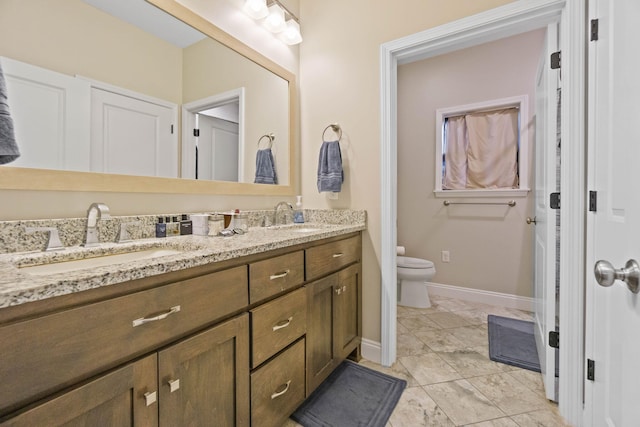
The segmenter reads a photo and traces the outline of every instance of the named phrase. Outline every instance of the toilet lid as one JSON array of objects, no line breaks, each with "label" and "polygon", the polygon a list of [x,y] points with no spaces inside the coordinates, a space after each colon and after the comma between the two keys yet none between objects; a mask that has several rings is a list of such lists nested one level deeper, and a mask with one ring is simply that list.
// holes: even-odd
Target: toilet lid
[{"label": "toilet lid", "polygon": [[397,267],[407,268],[422,269],[429,268],[433,268],[434,266],[433,262],[427,260],[416,258],[401,256],[397,256]]}]

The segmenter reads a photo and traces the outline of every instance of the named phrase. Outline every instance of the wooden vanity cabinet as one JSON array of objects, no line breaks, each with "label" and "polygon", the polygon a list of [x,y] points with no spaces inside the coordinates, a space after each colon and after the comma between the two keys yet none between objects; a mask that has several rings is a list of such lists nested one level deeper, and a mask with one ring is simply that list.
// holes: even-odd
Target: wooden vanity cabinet
[{"label": "wooden vanity cabinet", "polygon": [[[345,358],[356,352],[355,358],[359,358],[358,350],[361,340],[361,293],[362,283],[359,256],[361,249],[360,236],[328,244],[315,249],[316,254],[320,254],[323,258],[319,260],[307,255],[307,263],[321,265],[321,272],[335,271],[327,276],[307,284],[308,298],[308,309],[307,348],[306,358],[307,362],[307,396],[311,394]],[[354,263],[341,269],[347,256]],[[334,258],[335,254],[345,254]]]},{"label": "wooden vanity cabinet", "polygon": [[6,349],[0,355],[0,426],[64,426],[242,426],[278,427],[331,372],[345,358],[358,353],[361,333],[361,238],[359,234],[300,245],[239,259],[153,279],[138,289],[136,281],[122,284],[101,299],[85,299],[51,309],[46,305],[36,313],[31,306],[25,315],[17,314],[13,321],[6,316],[0,326],[0,341]]}]

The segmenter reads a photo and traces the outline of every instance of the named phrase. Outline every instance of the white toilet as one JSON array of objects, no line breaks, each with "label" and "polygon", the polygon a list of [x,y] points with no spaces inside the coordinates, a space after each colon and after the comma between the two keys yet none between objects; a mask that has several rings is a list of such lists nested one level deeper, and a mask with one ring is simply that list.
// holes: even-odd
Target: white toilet
[{"label": "white toilet", "polygon": [[431,305],[427,289],[427,284],[434,276],[436,271],[433,263],[427,260],[402,256],[397,256],[398,301],[398,305],[417,308],[429,308]]}]

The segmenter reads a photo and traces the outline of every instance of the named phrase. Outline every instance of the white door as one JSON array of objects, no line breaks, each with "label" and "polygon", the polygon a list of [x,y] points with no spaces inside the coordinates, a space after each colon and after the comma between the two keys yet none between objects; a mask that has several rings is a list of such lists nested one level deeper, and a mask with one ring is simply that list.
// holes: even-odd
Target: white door
[{"label": "white door", "polygon": [[178,149],[177,132],[174,128],[174,108],[96,88],[91,88],[91,170],[95,172],[145,176],[178,177],[179,153]]},{"label": "white door", "polygon": [[15,161],[9,166],[78,171],[90,171],[89,151],[89,121],[90,87],[86,81],[29,64],[3,57],[1,61],[7,86],[9,106],[14,123],[16,138],[21,156]]},{"label": "white door", "polygon": [[535,338],[547,399],[557,401],[556,378],[556,349],[548,345],[549,332],[556,330],[556,211],[550,207],[550,193],[556,192],[557,102],[557,90],[559,85],[558,70],[552,70],[550,66],[550,54],[558,50],[557,24],[552,24],[547,27],[546,45],[541,56],[537,75],[536,96],[535,189],[535,227],[534,244],[535,268],[534,272],[535,322]]},{"label": "white door", "polygon": [[[597,260],[609,261],[615,269],[623,269],[630,259],[640,260],[640,102],[640,91],[638,43],[640,31],[637,21],[640,16],[640,3],[636,0],[590,0],[590,18],[598,20],[598,40],[589,42],[589,190],[597,190],[597,211],[588,215],[588,236],[586,284],[587,290],[586,323],[586,358],[594,361],[594,381],[586,381],[586,424],[594,426],[624,427],[640,425],[640,301],[640,295],[629,290],[626,283],[618,279],[609,287],[599,286],[595,279],[593,268]],[[606,264],[600,263],[601,271],[606,272]]]},{"label": "white door", "polygon": [[200,135],[198,138],[198,179],[239,182],[239,147],[238,124],[200,114],[198,116],[198,126],[200,130]]}]

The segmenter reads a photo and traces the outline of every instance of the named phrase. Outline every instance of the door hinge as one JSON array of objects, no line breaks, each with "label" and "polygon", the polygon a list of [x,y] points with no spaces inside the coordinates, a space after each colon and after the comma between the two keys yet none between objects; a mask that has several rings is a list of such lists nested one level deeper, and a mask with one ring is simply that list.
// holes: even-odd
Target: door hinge
[{"label": "door hinge", "polygon": [[550,59],[550,65],[551,69],[560,69],[561,67],[561,51],[557,51],[557,52],[552,53]]},{"label": "door hinge", "polygon": [[589,194],[589,211],[592,212],[596,212],[597,210],[597,192],[595,191],[590,191]]},{"label": "door hinge", "polygon": [[200,130],[198,129],[194,129],[193,132],[193,136],[195,137],[199,137],[200,135]]},{"label": "door hinge", "polygon": [[550,347],[557,348],[559,349],[559,332],[555,331],[550,331],[549,334],[549,338],[548,342]]},{"label": "door hinge", "polygon": [[560,194],[559,192],[555,192],[550,194],[550,205],[551,209],[560,209]]},{"label": "door hinge", "polygon": [[592,359],[587,359],[587,380],[594,381],[595,379],[595,363]]},{"label": "door hinge", "polygon": [[174,132],[174,126],[172,123],[170,130],[171,134],[175,133]]},{"label": "door hinge", "polygon": [[590,41],[597,41],[599,36],[599,20],[597,19],[592,19],[590,22]]}]

